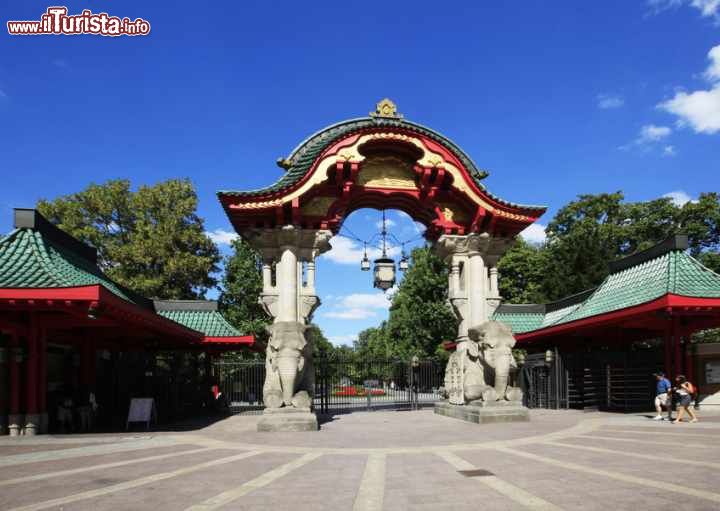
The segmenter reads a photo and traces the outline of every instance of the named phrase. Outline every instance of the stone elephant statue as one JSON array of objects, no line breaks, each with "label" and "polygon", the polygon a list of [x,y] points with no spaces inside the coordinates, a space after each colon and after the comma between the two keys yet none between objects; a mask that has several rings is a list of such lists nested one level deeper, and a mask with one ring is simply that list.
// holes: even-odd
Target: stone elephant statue
[{"label": "stone elephant statue", "polygon": [[298,408],[310,408],[314,389],[314,370],[312,366],[312,345],[306,339],[304,334],[307,327],[303,324],[298,322],[277,322],[267,327],[270,337],[266,352],[266,377],[263,389],[263,400],[266,408],[279,408],[284,406]]},{"label": "stone elephant statue", "polygon": [[[468,334],[471,340],[476,341],[482,353],[481,359],[486,370],[486,375],[491,381],[490,383],[498,400],[507,399],[517,401],[519,390],[514,388],[509,389],[510,373],[518,368],[511,349],[515,346],[516,341],[509,326],[501,322],[490,320],[469,329]],[[520,399],[523,394],[519,393]]]}]

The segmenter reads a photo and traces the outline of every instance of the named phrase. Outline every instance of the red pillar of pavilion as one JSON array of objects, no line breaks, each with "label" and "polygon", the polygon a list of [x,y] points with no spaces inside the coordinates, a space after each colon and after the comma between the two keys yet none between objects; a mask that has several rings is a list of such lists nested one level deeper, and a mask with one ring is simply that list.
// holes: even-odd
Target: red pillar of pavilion
[{"label": "red pillar of pavilion", "polygon": [[38,391],[37,398],[40,417],[40,423],[39,432],[43,433],[47,433],[48,425],[47,394],[48,379],[47,370],[47,330],[43,328],[39,330],[38,345]]},{"label": "red pillar of pavilion", "polygon": [[671,378],[673,373],[672,356],[672,338],[670,326],[666,326],[664,334],[664,371],[667,378]]},{"label": "red pillar of pavilion", "polygon": [[22,417],[20,413],[20,388],[21,384],[20,377],[20,366],[22,357],[20,349],[18,336],[15,331],[11,337],[9,353],[9,387],[10,391],[9,402],[9,434],[12,436],[17,436],[21,433],[22,427]]},{"label": "red pillar of pavilion", "polygon": [[94,386],[96,379],[96,350],[89,332],[87,331],[82,342],[80,349],[80,380],[81,386]]},{"label": "red pillar of pavilion", "polygon": [[686,376],[689,381],[691,381],[694,385],[698,385],[694,380],[694,365],[693,346],[691,342],[692,331],[689,329],[685,329],[684,333],[684,337],[685,343],[684,342],[685,352],[684,350],[685,358],[685,366]]},{"label": "red pillar of pavilion", "polygon": [[682,346],[681,330],[679,327],[677,319],[673,319],[672,332],[674,350],[673,379],[683,373],[683,362],[684,360]]},{"label": "red pillar of pavilion", "polygon": [[38,393],[39,357],[39,331],[35,315],[31,313],[30,324],[27,339],[26,385],[25,434],[31,436],[37,434],[39,427]]}]

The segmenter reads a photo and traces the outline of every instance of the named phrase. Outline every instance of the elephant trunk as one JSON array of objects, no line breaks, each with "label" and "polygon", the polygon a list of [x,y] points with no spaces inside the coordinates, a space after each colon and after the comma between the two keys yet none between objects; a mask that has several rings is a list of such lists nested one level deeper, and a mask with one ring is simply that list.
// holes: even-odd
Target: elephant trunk
[{"label": "elephant trunk", "polygon": [[278,371],[282,388],[283,401],[286,406],[291,406],[295,388],[298,372],[298,356],[279,356],[277,360],[278,366]]}]

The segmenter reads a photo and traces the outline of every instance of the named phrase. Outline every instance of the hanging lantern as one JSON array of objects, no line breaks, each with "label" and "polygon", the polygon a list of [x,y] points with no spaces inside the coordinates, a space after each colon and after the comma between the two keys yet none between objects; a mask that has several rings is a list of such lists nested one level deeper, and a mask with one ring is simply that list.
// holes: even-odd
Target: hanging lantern
[{"label": "hanging lantern", "polygon": [[364,271],[369,271],[370,269],[370,262],[366,255],[361,261],[361,270]]},{"label": "hanging lantern", "polygon": [[386,291],[392,287],[396,281],[396,274],[395,263],[393,259],[385,257],[374,260],[374,287]]},{"label": "hanging lantern", "polygon": [[363,257],[361,261],[361,270],[364,271],[369,271],[370,269],[370,260],[368,259],[367,252],[367,243],[365,243]]},{"label": "hanging lantern", "polygon": [[407,255],[403,252],[401,258],[399,262],[399,270],[404,272],[405,271],[409,268],[409,264]]}]

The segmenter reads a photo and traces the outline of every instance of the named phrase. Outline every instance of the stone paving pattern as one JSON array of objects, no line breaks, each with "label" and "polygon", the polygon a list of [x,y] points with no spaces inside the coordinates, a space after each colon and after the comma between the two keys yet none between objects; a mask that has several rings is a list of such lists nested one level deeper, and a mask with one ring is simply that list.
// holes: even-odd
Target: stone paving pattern
[{"label": "stone paving pattern", "polygon": [[[191,511],[226,510],[511,510],[522,509],[567,510],[720,509],[720,416],[706,416],[697,424],[654,422],[645,416],[565,411],[532,410],[530,423],[471,425],[424,410],[412,412],[362,412],[337,416],[322,425],[318,433],[257,433],[257,416],[235,416],[184,431],[0,438],[0,510],[187,510]],[[467,478],[463,471],[477,474]]]}]

